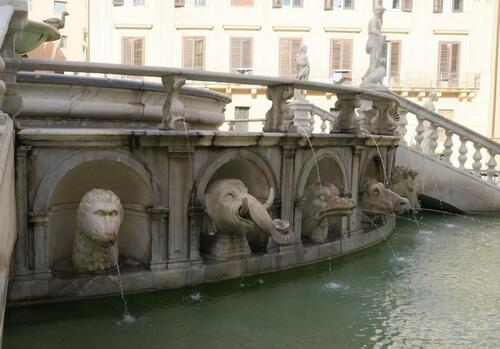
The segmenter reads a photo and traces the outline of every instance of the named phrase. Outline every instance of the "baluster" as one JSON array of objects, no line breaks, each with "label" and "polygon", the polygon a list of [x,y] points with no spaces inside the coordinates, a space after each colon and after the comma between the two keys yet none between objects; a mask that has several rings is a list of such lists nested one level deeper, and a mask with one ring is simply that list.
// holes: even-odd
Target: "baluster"
[{"label": "baluster", "polygon": [[496,153],[492,150],[488,150],[488,152],[490,156],[490,158],[487,164],[488,169],[487,170],[487,178],[488,182],[493,183],[495,182],[497,174],[496,168],[497,164],[497,162],[495,158],[496,157]]},{"label": "baluster", "polygon": [[322,122],[321,121],[320,129],[321,127],[321,132],[322,134],[326,133],[327,126],[326,123],[326,118],[322,117],[320,117]]},{"label": "baluster", "polygon": [[481,164],[482,156],[481,151],[482,147],[480,144],[476,143],[474,143],[475,152],[473,155],[473,159],[474,161],[472,167],[474,171],[474,173],[477,177],[481,177],[481,172],[482,162]]},{"label": "baluster", "polygon": [[444,151],[443,149],[444,160],[446,163],[451,164],[451,156],[453,152],[453,139],[452,141],[453,132],[450,130],[445,130],[446,139],[444,143]]},{"label": "baluster", "polygon": [[424,118],[417,115],[416,118],[417,116],[418,123],[416,129],[415,128],[416,133],[415,138],[416,146],[416,150],[422,151],[422,147],[421,146],[424,139],[424,134],[425,130],[424,123]]},{"label": "baluster", "polygon": [[229,120],[229,131],[234,131],[235,127],[235,121],[231,120]]},{"label": "baluster", "polygon": [[461,145],[459,149],[459,153],[460,155],[458,156],[459,164],[460,164],[459,167],[460,169],[465,170],[465,163],[467,160],[467,155],[468,151],[467,144],[468,140],[465,137],[461,136],[460,135],[460,139]]},{"label": "baluster", "polygon": [[402,145],[407,145],[407,142],[405,138],[407,133],[407,127],[408,123],[407,116],[408,111],[400,108],[399,113],[399,119],[397,133],[399,134],[400,140],[399,144]]},{"label": "baluster", "polygon": [[428,138],[429,136],[429,144],[428,155],[435,157],[436,157],[436,149],[438,145],[438,137],[439,139],[438,132],[438,127],[435,123],[430,123],[430,130],[431,128]]},{"label": "baluster", "polygon": [[316,121],[315,120],[315,115],[311,110],[310,114],[309,129],[312,131],[310,132],[314,132],[314,126]]}]

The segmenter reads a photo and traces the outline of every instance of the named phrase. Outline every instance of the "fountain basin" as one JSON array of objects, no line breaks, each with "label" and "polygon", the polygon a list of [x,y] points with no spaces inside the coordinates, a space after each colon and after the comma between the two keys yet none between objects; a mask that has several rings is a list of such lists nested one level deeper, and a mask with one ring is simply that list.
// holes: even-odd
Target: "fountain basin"
[{"label": "fountain basin", "polygon": [[22,37],[16,40],[16,45],[15,47],[16,53],[21,54],[19,55],[25,54],[35,49],[43,43],[48,42],[54,41],[60,39],[60,34],[58,30],[52,26],[45,23],[29,20],[27,26],[23,29],[23,33]]}]

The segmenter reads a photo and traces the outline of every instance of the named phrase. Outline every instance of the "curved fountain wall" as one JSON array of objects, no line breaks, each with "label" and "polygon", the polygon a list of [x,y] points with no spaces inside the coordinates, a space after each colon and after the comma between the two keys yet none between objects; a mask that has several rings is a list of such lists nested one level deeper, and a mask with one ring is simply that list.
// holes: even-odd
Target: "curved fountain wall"
[{"label": "curved fountain wall", "polygon": [[[120,199],[125,213],[118,240],[123,282],[127,293],[172,288],[283,269],[337,257],[375,244],[392,232],[394,220],[388,215],[379,226],[364,226],[358,212],[332,218],[326,239],[319,244],[302,235],[303,208],[299,203],[307,185],[316,181],[318,171],[322,181],[333,184],[339,191],[339,196],[359,202],[361,184],[366,176],[372,176],[382,181],[390,174],[397,138],[389,136],[378,137],[378,152],[371,137],[360,134],[342,134],[312,135],[310,139],[317,158],[313,158],[307,138],[297,133],[232,132],[216,130],[224,119],[224,106],[230,101],[228,97],[205,90],[182,88],[181,99],[186,107],[186,121],[191,123],[188,132],[159,129],[165,95],[161,85],[142,82],[26,73],[18,75],[18,91],[24,104],[17,117],[17,173],[26,175],[17,178],[17,195],[26,199],[26,211],[20,214],[27,218],[21,225],[19,241],[26,241],[16,249],[15,271],[10,284],[11,303],[75,298],[118,293],[119,289],[113,270],[99,274],[77,273],[71,265],[71,252],[77,224],[76,213],[81,197],[94,187],[112,190]],[[250,257],[211,259],[208,251],[213,238],[208,234],[206,209],[203,205],[204,194],[211,183],[224,179],[237,179],[244,183],[251,195],[263,203],[272,187],[276,196],[269,210],[272,216],[289,220],[296,238],[292,244],[281,246],[270,239],[250,244]]]}]

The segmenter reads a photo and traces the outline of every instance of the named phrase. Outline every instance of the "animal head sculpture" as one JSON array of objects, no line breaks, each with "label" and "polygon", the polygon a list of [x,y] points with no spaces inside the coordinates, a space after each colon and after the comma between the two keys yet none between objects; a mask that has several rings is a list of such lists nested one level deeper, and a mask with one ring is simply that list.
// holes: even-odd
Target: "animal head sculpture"
[{"label": "animal head sculpture", "polygon": [[417,193],[415,189],[415,179],[418,174],[416,171],[408,167],[402,166],[398,166],[393,169],[391,176],[391,184],[390,189],[399,195],[409,200],[411,209],[414,211],[418,211],[420,208],[420,204],[418,200]]},{"label": "animal head sculpture", "polygon": [[324,242],[328,234],[329,220],[336,216],[345,216],[351,214],[355,206],[354,200],[340,197],[340,192],[333,184],[327,183],[317,184],[319,183],[313,183],[306,186],[301,204],[302,212],[302,231],[304,235],[310,237],[313,242]]},{"label": "animal head sculpture", "polygon": [[375,216],[385,214],[400,213],[408,211],[410,208],[410,204],[408,200],[400,196],[394,192],[388,189],[380,182],[370,177],[365,183],[361,191],[360,208],[364,215],[369,216]]},{"label": "animal head sculpture", "polygon": [[83,196],[77,211],[77,222],[78,228],[74,239],[72,259],[74,268],[79,271],[90,272],[104,271],[113,267],[113,259],[118,257],[118,253],[117,242],[119,229],[123,218],[123,209],[119,199],[112,191],[101,189],[92,189]]},{"label": "animal head sculpture", "polygon": [[275,242],[281,245],[291,244],[294,240],[294,235],[289,228],[289,224],[286,220],[272,219],[267,210],[270,208],[274,200],[274,191],[271,187],[267,201],[262,204],[253,196],[248,193],[248,189],[242,181],[238,179],[221,179],[210,184],[205,193],[204,198],[204,202],[205,210],[210,220],[209,229],[215,234],[245,234],[270,235]]}]

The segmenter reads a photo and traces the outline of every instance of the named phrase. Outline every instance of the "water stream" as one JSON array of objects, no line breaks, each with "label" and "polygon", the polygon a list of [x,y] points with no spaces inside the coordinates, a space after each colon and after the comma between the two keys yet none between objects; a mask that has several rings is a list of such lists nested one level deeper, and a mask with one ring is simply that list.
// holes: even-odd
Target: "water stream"
[{"label": "water stream", "polygon": [[118,256],[115,257],[111,249],[110,251],[109,249],[110,257],[115,267],[117,273],[118,281],[118,285],[120,290],[120,294],[123,305],[123,311],[124,309],[122,320],[117,323],[133,323],[135,319],[130,313],[129,310],[127,301],[125,297],[125,293],[119,265]]},{"label": "water stream", "polygon": [[130,348],[316,348],[452,348],[457,349],[496,348],[500,342],[500,235],[498,227],[500,217],[494,215],[474,216],[477,221],[450,215],[445,221],[440,213],[424,213],[417,216],[423,230],[418,230],[411,216],[402,216],[393,234],[386,238],[391,244],[382,243],[363,252],[305,267],[245,278],[245,287],[240,287],[240,279],[182,289],[126,296],[137,320],[126,326],[117,326],[116,319],[118,297],[56,304],[36,305],[7,309],[4,339],[4,349],[24,348]]}]

